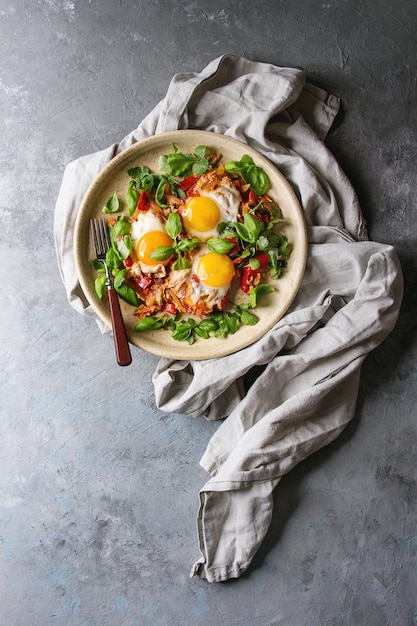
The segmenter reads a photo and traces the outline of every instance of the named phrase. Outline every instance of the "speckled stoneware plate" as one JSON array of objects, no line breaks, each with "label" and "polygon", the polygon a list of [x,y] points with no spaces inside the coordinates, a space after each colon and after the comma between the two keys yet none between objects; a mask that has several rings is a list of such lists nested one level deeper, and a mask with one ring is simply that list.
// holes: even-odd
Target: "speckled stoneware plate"
[{"label": "speckled stoneware plate", "polygon": [[[203,131],[186,130],[171,132],[154,136],[133,145],[114,158],[102,171],[91,185],[83,200],[75,225],[74,247],[77,270],[80,283],[87,299],[98,316],[111,328],[111,322],[106,298],[101,301],[96,297],[93,282],[97,275],[92,266],[94,255],[88,222],[92,218],[103,217],[102,209],[108,198],[116,192],[121,202],[125,198],[129,180],[128,171],[131,167],[148,165],[153,173],[158,173],[158,156],[172,152],[172,143],[182,152],[193,152],[198,145],[205,145],[222,154],[222,162],[241,159],[244,154],[249,154],[258,166],[263,168],[271,180],[271,188],[268,194],[280,205],[285,221],[278,227],[294,246],[284,276],[275,281],[269,281],[277,289],[263,298],[256,310],[259,321],[255,326],[241,326],[237,332],[224,339],[215,338],[203,339],[197,337],[193,345],[172,339],[170,330],[135,332],[134,327],[137,320],[133,314],[135,308],[120,300],[128,338],[132,344],[150,353],[169,358],[181,360],[198,360],[220,357],[237,351],[255,342],[269,330],[285,313],[296,295],[304,273],[307,251],[306,230],[302,210],[292,189],[281,173],[263,156],[245,144],[222,135]],[[241,291],[233,295],[234,303]]]}]

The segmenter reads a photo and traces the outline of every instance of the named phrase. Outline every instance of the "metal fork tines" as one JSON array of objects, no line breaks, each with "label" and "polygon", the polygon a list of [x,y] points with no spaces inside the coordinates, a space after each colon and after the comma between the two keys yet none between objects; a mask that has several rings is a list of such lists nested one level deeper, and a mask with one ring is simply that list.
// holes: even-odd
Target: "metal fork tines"
[{"label": "metal fork tines", "polygon": [[92,238],[95,254],[98,260],[105,261],[107,252],[110,247],[110,239],[107,225],[105,219],[90,219],[90,225]]},{"label": "metal fork tines", "polygon": [[110,247],[110,239],[107,224],[105,219],[92,219],[90,222],[90,227],[93,244],[96,257],[104,266],[106,274],[106,284],[109,302],[110,313],[117,359],[118,365],[129,365],[132,359],[121,312],[118,297],[112,281],[111,275],[106,263],[106,254]]}]

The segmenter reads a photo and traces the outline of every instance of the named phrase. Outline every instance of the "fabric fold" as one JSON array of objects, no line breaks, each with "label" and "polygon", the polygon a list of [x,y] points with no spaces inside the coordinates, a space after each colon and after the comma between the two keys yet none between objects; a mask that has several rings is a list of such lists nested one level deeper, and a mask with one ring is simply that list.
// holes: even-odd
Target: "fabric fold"
[{"label": "fabric fold", "polygon": [[[113,157],[133,143],[154,134],[189,128],[221,133],[250,145],[269,159],[289,181],[300,202],[307,227],[309,248],[306,270],[301,286],[289,310],[263,338],[235,354],[203,361],[177,361],[161,358],[152,377],[156,404],[160,410],[223,421],[208,443],[200,465],[211,475],[201,491],[197,525],[200,556],[190,572],[213,583],[239,576],[248,568],[270,525],[274,490],[283,475],[308,456],[335,439],[354,416],[362,363],[368,353],[381,343],[396,323],[402,296],[402,276],[398,259],[392,246],[370,241],[357,197],[345,174],[325,144],[326,136],[341,106],[339,98],[307,82],[303,70],[256,62],[229,54],[215,59],[198,73],[177,74],[171,81],[165,97],[127,137],[107,149],[78,159],[66,167],[56,207],[54,230],[58,264],[70,304],[81,313],[93,315],[77,280],[72,244],[75,219],[84,194],[97,174]],[[252,385],[247,390],[243,381],[249,375]]]}]

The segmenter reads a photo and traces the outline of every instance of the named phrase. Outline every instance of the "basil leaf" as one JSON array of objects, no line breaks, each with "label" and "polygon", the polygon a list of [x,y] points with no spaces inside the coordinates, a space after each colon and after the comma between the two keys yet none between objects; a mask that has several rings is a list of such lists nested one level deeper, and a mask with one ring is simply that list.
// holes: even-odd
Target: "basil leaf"
[{"label": "basil leaf", "polygon": [[180,270],[187,269],[191,267],[191,263],[183,257],[182,256],[178,256],[178,257],[172,266],[172,269],[176,270]]},{"label": "basil leaf", "polygon": [[96,271],[100,273],[104,273],[105,271],[104,267],[102,263],[102,262],[97,259],[93,259],[92,264],[93,269]]},{"label": "basil leaf", "polygon": [[253,257],[249,259],[249,264],[252,270],[257,270],[260,266],[260,264],[259,260],[254,257]]},{"label": "basil leaf", "polygon": [[203,320],[199,323],[198,327],[203,330],[207,332],[210,332],[215,330],[218,328],[218,324],[215,320],[208,318]]},{"label": "basil leaf", "polygon": [[209,339],[210,337],[209,332],[200,327],[200,325],[198,325],[194,328],[194,332],[201,338],[205,339]]},{"label": "basil leaf", "polygon": [[119,255],[117,251],[113,248],[111,248],[107,251],[106,256],[106,263],[109,270],[112,273],[119,269],[122,260]]},{"label": "basil leaf", "polygon": [[270,188],[271,184],[268,176],[262,168],[256,165],[252,158],[246,154],[242,156],[241,161],[230,161],[224,164],[225,170],[231,173],[239,173],[245,181],[249,184],[257,195],[264,195]]},{"label": "basil leaf", "polygon": [[156,261],[161,262],[162,262],[170,258],[174,252],[174,248],[171,246],[162,246],[155,248],[150,254],[150,258],[151,258]]},{"label": "basil leaf", "polygon": [[135,188],[135,182],[134,180],[130,180],[128,187],[127,194],[127,207],[130,215],[132,215],[136,209],[139,195]]},{"label": "basil leaf", "polygon": [[133,246],[131,238],[129,234],[126,235],[122,238],[117,240],[116,245],[118,253],[122,260],[126,259],[130,254]]},{"label": "basil leaf", "polygon": [[235,225],[235,229],[238,236],[244,241],[250,243],[252,242],[252,238],[246,226],[245,225],[240,223],[236,223]]},{"label": "basil leaf", "polygon": [[124,216],[119,216],[116,222],[110,229],[110,238],[112,242],[116,241],[120,236],[130,233],[132,227],[131,222],[127,220]]},{"label": "basil leaf", "polygon": [[207,241],[207,248],[212,252],[219,254],[227,254],[234,247],[234,243],[223,239],[216,238],[212,238]]},{"label": "basil leaf", "polygon": [[240,173],[242,170],[242,166],[240,161],[230,161],[224,164],[224,166],[225,170],[231,173]]},{"label": "basil leaf", "polygon": [[163,176],[159,181],[155,194],[155,200],[158,205],[162,208],[164,208],[168,206],[167,204],[163,202],[164,198],[165,190],[166,180]]},{"label": "basil leaf", "polygon": [[251,243],[255,243],[261,233],[264,229],[264,225],[263,222],[257,219],[248,212],[244,217],[244,224],[248,232],[250,237],[249,242]]},{"label": "basil leaf", "polygon": [[230,333],[230,334],[234,334],[238,330],[240,323],[239,317],[236,314],[228,312],[224,312],[224,320],[227,326]]},{"label": "basil leaf", "polygon": [[266,283],[262,283],[249,290],[250,304],[251,308],[256,308],[261,298],[261,297],[276,290],[273,286]]},{"label": "basil leaf", "polygon": [[256,194],[261,196],[267,192],[270,188],[270,182],[269,178],[262,168],[255,165],[248,168],[243,175],[244,179],[249,183]]},{"label": "basil leaf", "polygon": [[256,325],[259,320],[259,318],[254,314],[245,309],[241,309],[240,312],[240,320],[243,325],[247,325],[251,326]]},{"label": "basil leaf", "polygon": [[164,327],[165,323],[165,317],[157,317],[149,316],[141,319],[134,327],[134,331],[142,332],[143,331],[156,330]]},{"label": "basil leaf", "polygon": [[192,328],[184,320],[180,320],[176,325],[172,332],[172,336],[174,340],[181,341],[189,341],[192,336]]},{"label": "basil leaf", "polygon": [[107,201],[102,210],[103,213],[114,213],[118,211],[119,211],[119,207],[120,205],[119,200],[116,193],[114,193]]},{"label": "basil leaf", "polygon": [[186,251],[190,251],[197,247],[201,243],[199,239],[197,238],[186,238],[181,240],[175,245],[176,249],[183,252]]},{"label": "basil leaf", "polygon": [[139,306],[139,301],[138,297],[136,293],[127,283],[123,282],[116,290],[119,296],[128,303],[134,306]]},{"label": "basil leaf", "polygon": [[94,282],[94,286],[95,292],[100,301],[103,297],[106,281],[106,275],[104,274],[96,278]]},{"label": "basil leaf", "polygon": [[126,270],[121,270],[116,273],[114,280],[114,287],[117,289],[119,289],[122,285],[123,284],[126,272]]},{"label": "basil leaf", "polygon": [[286,238],[285,238],[282,244],[279,248],[279,253],[282,258],[286,260],[288,259],[293,249],[292,244],[290,244]]},{"label": "basil leaf", "polygon": [[180,217],[177,213],[171,212],[166,222],[165,227],[168,234],[172,239],[176,239],[177,236],[181,233],[182,229],[182,223]]}]

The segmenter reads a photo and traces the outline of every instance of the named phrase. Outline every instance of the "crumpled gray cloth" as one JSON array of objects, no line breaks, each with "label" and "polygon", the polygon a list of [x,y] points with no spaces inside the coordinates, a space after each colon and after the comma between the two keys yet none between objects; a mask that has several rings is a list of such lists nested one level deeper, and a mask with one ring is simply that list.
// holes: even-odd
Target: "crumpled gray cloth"
[{"label": "crumpled gray cloth", "polygon": [[[190,572],[212,582],[238,577],[248,568],[268,529],[271,520],[273,491],[281,477],[307,456],[337,438],[354,415],[362,362],[368,353],[382,342],[397,321],[402,295],[402,273],[393,247],[369,241],[358,201],[352,186],[323,142],[339,109],[339,99],[306,82],[304,72],[227,55],[214,60],[199,73],[179,74],[173,77],[166,96],[130,135],[108,149],[73,161],[65,171],[55,213],[55,240],[59,267],[71,305],[81,312],[92,313],[78,283],[73,257],[72,238],[75,218],[84,193],[98,172],[118,153],[135,142],[157,133],[189,128],[201,129],[225,134],[249,144],[270,159],[288,179],[300,200],[307,226],[309,247],[306,271],[298,294],[288,312],[262,339],[235,354],[212,360],[191,362],[160,359],[153,378],[157,406],[162,410],[215,419],[225,419],[209,442],[200,464],[212,476],[201,490],[197,526],[201,556]],[[246,393],[241,380],[257,366],[262,370]]]}]

